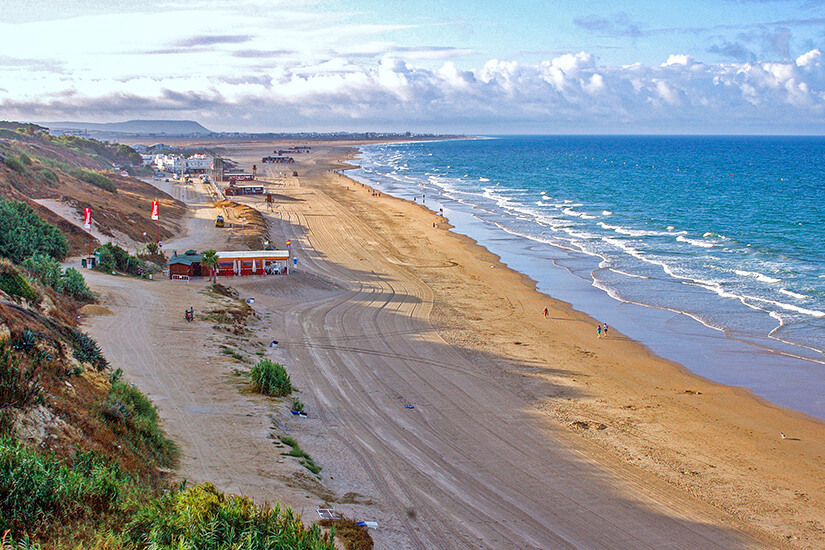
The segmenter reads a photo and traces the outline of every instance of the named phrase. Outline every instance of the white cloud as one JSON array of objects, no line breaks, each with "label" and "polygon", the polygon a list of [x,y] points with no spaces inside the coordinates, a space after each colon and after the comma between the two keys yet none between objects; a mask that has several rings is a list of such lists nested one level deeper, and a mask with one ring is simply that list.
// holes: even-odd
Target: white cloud
[{"label": "white cloud", "polygon": [[[16,24],[0,23],[0,107],[4,118],[39,120],[79,119],[116,120],[127,118],[195,118],[217,130],[342,129],[403,129],[483,132],[487,128],[515,131],[536,127],[580,131],[736,131],[744,124],[749,131],[822,131],[825,108],[825,70],[820,49],[814,49],[790,61],[767,63],[703,64],[687,54],[670,54],[662,65],[601,65],[591,52],[557,54],[532,64],[497,58],[470,64],[471,49],[436,45],[406,45],[396,40],[410,25],[372,25],[343,14],[314,13],[301,4],[260,2],[244,3],[245,9],[227,9],[228,3],[215,1],[195,11],[178,7],[159,14],[119,13],[100,15],[70,14],[71,19],[35,20]],[[27,44],[25,56],[18,51],[21,43]]]}]

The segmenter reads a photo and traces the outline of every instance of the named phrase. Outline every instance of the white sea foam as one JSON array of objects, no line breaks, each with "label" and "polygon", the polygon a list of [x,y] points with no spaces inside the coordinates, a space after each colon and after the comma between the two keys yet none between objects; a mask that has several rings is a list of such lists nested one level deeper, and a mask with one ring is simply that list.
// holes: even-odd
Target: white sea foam
[{"label": "white sea foam", "polygon": [[715,246],[715,244],[711,242],[703,241],[695,239],[689,239],[683,235],[679,235],[676,240],[694,246],[704,248],[711,248]]},{"label": "white sea foam", "polygon": [[645,276],[631,273],[619,270],[615,268],[609,268],[612,272],[631,278],[646,279],[650,279],[650,277]]},{"label": "white sea foam", "polygon": [[608,210],[603,210],[602,213],[603,216],[610,216],[614,213]]},{"label": "white sea foam", "polygon": [[620,226],[608,224],[604,222],[598,222],[598,225],[606,229],[620,234],[637,237],[653,236],[666,235],[666,233],[656,231],[631,229]]},{"label": "white sea foam", "polygon": [[790,297],[800,300],[809,300],[810,296],[805,295],[801,294],[788,290],[784,288],[780,288],[779,292]]},{"label": "white sea foam", "polygon": [[484,182],[489,182],[490,180],[489,178],[481,177],[480,176],[479,181]]},{"label": "white sea foam", "polygon": [[776,278],[770,277],[761,273],[757,272],[742,270],[733,270],[738,275],[744,277],[752,278],[765,283],[774,284],[779,282],[782,280]]}]

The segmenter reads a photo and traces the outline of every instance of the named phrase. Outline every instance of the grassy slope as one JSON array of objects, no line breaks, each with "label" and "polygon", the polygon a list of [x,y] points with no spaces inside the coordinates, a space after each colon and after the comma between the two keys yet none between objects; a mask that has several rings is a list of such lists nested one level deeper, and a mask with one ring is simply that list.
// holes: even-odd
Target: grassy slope
[{"label": "grassy slope", "polygon": [[[59,227],[69,240],[73,252],[82,252],[88,244],[88,235],[80,229],[33,202],[33,199],[60,199],[72,203],[80,213],[84,207],[92,207],[93,217],[105,235],[117,230],[140,242],[144,240],[143,232],[155,235],[155,223],[149,217],[152,200],[160,200],[161,216],[160,238],[168,238],[177,231],[179,221],[186,211],[185,205],[146,183],[134,178],[121,176],[112,170],[112,164],[100,156],[69,148],[47,136],[18,134],[7,130],[0,130],[0,157],[12,160],[11,164],[0,161],[0,195],[29,204],[47,221]],[[76,177],[79,168],[100,172],[118,188],[115,194]],[[29,164],[18,159],[29,159]]]},{"label": "grassy slope", "polygon": [[[112,549],[163,548],[283,548],[333,550],[332,538],[315,527],[306,528],[291,510],[260,508],[244,497],[226,496],[208,485],[189,488],[170,486],[168,476],[176,461],[176,447],[163,433],[154,405],[136,388],[122,380],[119,372],[111,372],[96,343],[75,326],[80,302],[40,286],[8,262],[4,268],[8,293],[0,289],[0,548],[101,548]],[[68,197],[81,208],[91,204],[97,219],[135,238],[147,228],[143,204],[158,195],[167,218],[182,217],[184,206],[137,180],[107,174],[117,187],[116,195],[68,175],[73,168],[104,169],[101,159],[66,149],[41,136],[17,136],[0,129],[0,157],[14,160],[0,163],[0,195],[26,202],[68,234],[70,242],[78,246],[70,225],[43,212],[31,199]],[[171,223],[161,234],[170,235]],[[25,281],[11,286],[10,279]]]}]

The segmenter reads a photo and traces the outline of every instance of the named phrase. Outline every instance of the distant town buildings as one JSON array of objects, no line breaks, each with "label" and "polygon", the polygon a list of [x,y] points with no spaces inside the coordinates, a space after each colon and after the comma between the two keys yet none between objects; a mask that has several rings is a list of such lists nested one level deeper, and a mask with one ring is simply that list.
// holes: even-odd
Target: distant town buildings
[{"label": "distant town buildings", "polygon": [[157,170],[164,172],[187,173],[203,173],[212,169],[214,161],[214,157],[209,156],[202,154],[195,154],[188,157],[176,154],[141,154],[144,166],[154,165]]}]

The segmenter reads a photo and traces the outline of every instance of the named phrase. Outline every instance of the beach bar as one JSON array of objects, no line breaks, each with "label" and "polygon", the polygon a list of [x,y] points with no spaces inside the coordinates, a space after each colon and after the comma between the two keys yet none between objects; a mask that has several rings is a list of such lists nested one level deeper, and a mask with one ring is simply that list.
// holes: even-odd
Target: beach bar
[{"label": "beach bar", "polygon": [[284,274],[288,273],[288,263],[290,254],[288,250],[259,250],[257,251],[242,251],[216,252],[219,261],[217,275],[224,276],[240,276],[253,275]]},{"label": "beach bar", "polygon": [[202,255],[193,250],[187,250],[184,254],[180,255],[175,252],[168,262],[169,279],[188,279],[194,276],[201,276],[201,267]]}]

